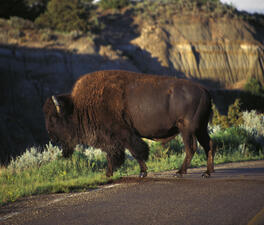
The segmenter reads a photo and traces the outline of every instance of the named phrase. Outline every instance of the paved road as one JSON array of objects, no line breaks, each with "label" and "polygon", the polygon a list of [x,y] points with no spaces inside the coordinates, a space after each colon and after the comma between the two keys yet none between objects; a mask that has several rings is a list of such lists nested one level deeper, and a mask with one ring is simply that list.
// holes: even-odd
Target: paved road
[{"label": "paved road", "polygon": [[264,161],[259,161],[255,162],[228,164],[216,167],[216,172],[212,178],[206,179],[200,177],[202,169],[190,169],[188,175],[181,179],[175,178],[172,176],[174,172],[170,172],[151,174],[148,178],[140,179],[133,177],[125,178],[111,185],[105,186],[95,190],[82,193],[33,196],[0,208],[0,224],[25,224],[30,225],[47,224],[51,225],[66,224],[101,224],[113,225],[132,224],[140,224],[207,225],[218,225],[223,224],[228,225],[247,224],[251,221],[254,224],[264,225]]}]

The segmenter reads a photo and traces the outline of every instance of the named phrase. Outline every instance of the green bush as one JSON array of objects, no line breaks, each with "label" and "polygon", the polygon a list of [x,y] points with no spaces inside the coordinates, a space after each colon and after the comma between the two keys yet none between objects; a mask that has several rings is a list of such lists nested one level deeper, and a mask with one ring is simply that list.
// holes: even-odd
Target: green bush
[{"label": "green bush", "polygon": [[54,34],[53,33],[51,30],[45,29],[40,36],[40,40],[43,41],[55,41],[57,40],[57,36]]},{"label": "green bush", "polygon": [[257,96],[261,96],[264,97],[264,89],[262,85],[259,80],[258,80],[254,78],[250,78],[247,82],[244,87],[244,90],[252,94]]},{"label": "green bush", "polygon": [[234,103],[233,104],[229,106],[227,115],[221,115],[214,104],[213,105],[212,110],[213,108],[213,115],[212,124],[216,126],[220,126],[222,128],[226,128],[234,126],[238,126],[242,124],[243,124],[243,115],[240,109],[241,103],[240,99],[236,99]]},{"label": "green bush", "polygon": [[242,127],[252,134],[256,135],[257,137],[257,138],[262,136],[264,139],[264,114],[258,114],[256,110],[253,110],[249,111],[245,111],[241,114],[243,114],[243,121],[244,121],[242,125],[240,126]]},{"label": "green bush", "polygon": [[221,130],[211,136],[216,147],[217,152],[222,155],[229,154],[239,151],[240,155],[246,155],[251,153],[254,154],[258,154],[261,150],[263,153],[263,150],[261,144],[257,142],[257,141],[254,136],[241,127],[231,127]]},{"label": "green bush", "polygon": [[28,9],[24,1],[20,0],[1,0],[0,3],[0,17],[6,18],[10,18],[12,16],[22,17],[26,18],[28,13]]},{"label": "green bush", "polygon": [[34,27],[34,23],[32,21],[18,17],[14,16],[15,17],[10,17],[9,21],[8,19],[8,23],[12,28],[21,29],[33,29]]},{"label": "green bush", "polygon": [[8,36],[12,38],[17,39],[21,38],[25,36],[25,33],[22,31],[18,29],[13,29],[8,31]]},{"label": "green bush", "polygon": [[35,22],[38,26],[44,28],[48,28],[56,30],[69,32],[74,30],[87,31],[89,28],[88,18],[89,14],[89,9],[88,4],[83,5],[80,0],[51,0],[47,6],[47,10],[36,19]]},{"label": "green bush", "polygon": [[[96,185],[109,182],[105,175],[105,169],[107,165],[106,154],[99,149],[89,148],[80,145],[76,147],[75,151],[71,157],[67,159],[61,157],[61,149],[50,144],[41,151],[37,148],[33,148],[29,149],[22,155],[13,160],[7,168],[0,168],[0,205],[16,200],[21,197],[36,194],[76,191],[96,187]],[[256,137],[259,136],[259,131],[256,131],[256,135],[245,128],[237,127],[233,127],[225,129],[221,129],[212,126],[210,134],[216,146],[217,150],[215,157],[215,164],[232,161],[264,159],[263,149],[260,143],[257,142]],[[183,161],[185,156],[182,139],[176,136],[176,139],[163,146],[160,143],[146,140],[150,148],[150,156],[147,164],[149,172],[157,172],[179,168]],[[114,180],[120,177],[139,173],[139,167],[137,162],[126,149],[126,158],[125,163],[114,175]],[[206,157],[203,151],[198,151],[193,157],[191,166],[199,166],[206,165]],[[263,126],[258,128],[263,134]],[[253,118],[250,118],[248,122]]]},{"label": "green bush", "polygon": [[105,10],[106,9],[120,9],[128,5],[129,5],[129,0],[100,0],[99,5],[101,8]]},{"label": "green bush", "polygon": [[62,151],[56,146],[54,146],[50,143],[45,146],[44,151],[41,152],[39,148],[33,147],[26,149],[25,153],[23,153],[20,157],[19,155],[16,159],[12,159],[8,167],[9,169],[17,171],[20,171],[31,168],[38,168],[42,166],[42,165],[52,161],[56,160],[62,156]]}]

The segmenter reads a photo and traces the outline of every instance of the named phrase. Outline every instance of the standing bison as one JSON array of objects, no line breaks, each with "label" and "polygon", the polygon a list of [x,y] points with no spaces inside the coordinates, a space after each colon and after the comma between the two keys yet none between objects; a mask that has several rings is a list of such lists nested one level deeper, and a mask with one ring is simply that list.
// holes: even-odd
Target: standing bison
[{"label": "standing bison", "polygon": [[46,127],[50,138],[53,142],[58,143],[62,146],[64,157],[70,156],[73,152],[74,147],[78,144],[84,144],[98,148],[107,153],[108,168],[106,174],[108,176],[112,176],[114,170],[121,166],[124,162],[125,158],[125,149],[128,149],[140,165],[140,177],[147,177],[147,167],[145,162],[148,158],[149,152],[149,146],[140,138],[146,138],[160,141],[164,143],[170,140],[181,132],[186,151],[186,156],[182,165],[177,174],[179,177],[185,174],[197,147],[197,139],[204,149],[207,157],[207,170],[202,175],[208,177],[214,170],[213,158],[214,154],[212,142],[208,134],[207,127],[211,112],[211,98],[209,92],[203,87],[190,81],[166,76],[147,75],[124,71],[99,71],[80,77],[76,82],[71,93],[51,97],[46,100],[43,109],[45,116]]}]

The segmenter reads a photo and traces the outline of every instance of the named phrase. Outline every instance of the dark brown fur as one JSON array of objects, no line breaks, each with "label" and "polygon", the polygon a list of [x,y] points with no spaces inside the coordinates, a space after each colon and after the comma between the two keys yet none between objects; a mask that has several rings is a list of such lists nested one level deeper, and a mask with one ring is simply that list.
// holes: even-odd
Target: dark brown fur
[{"label": "dark brown fur", "polygon": [[164,142],[171,140],[178,132],[182,135],[186,150],[186,157],[178,173],[180,175],[185,174],[196,149],[196,137],[204,148],[208,159],[208,167],[205,175],[208,176],[213,172],[213,155],[214,155],[212,143],[207,131],[207,127],[211,111],[211,98],[207,90],[201,86],[190,81],[166,76],[147,75],[124,71],[99,71],[79,77],[70,94],[56,96],[61,109],[60,113],[57,112],[54,103],[51,98],[47,99],[43,109],[45,114],[46,126],[48,132],[52,140],[60,143],[63,147],[63,154],[67,156],[71,155],[76,144],[84,144],[99,148],[107,153],[108,165],[107,176],[112,176],[114,170],[123,164],[125,156],[124,152],[126,148],[130,151],[139,164],[141,169],[141,177],[147,176],[147,168],[144,162],[148,159],[149,151],[148,145],[141,138],[143,137]]}]

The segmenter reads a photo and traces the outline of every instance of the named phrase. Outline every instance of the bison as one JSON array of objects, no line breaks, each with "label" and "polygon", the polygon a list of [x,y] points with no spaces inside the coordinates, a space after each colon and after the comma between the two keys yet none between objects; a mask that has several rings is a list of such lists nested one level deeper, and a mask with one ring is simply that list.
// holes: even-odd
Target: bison
[{"label": "bison", "polygon": [[214,170],[213,159],[214,155],[213,144],[208,134],[207,128],[211,113],[211,98],[209,93],[204,87],[191,81],[167,76],[148,75],[125,71],[98,71],[79,77],[70,93],[53,96],[47,99],[43,107],[46,128],[51,140],[62,145],[64,157],[70,156],[78,143],[98,148],[107,153],[107,160],[108,164],[106,173],[108,177],[113,175],[113,171],[122,165],[125,159],[125,149],[129,150],[134,158],[138,161],[140,168],[140,177],[147,177],[147,167],[145,163],[149,155],[149,147],[141,138],[151,139],[165,143],[181,133],[186,151],[186,156],[182,165],[176,175],[181,176],[185,174],[197,147],[197,139],[204,149],[207,157],[207,169],[202,175],[208,178]]}]

